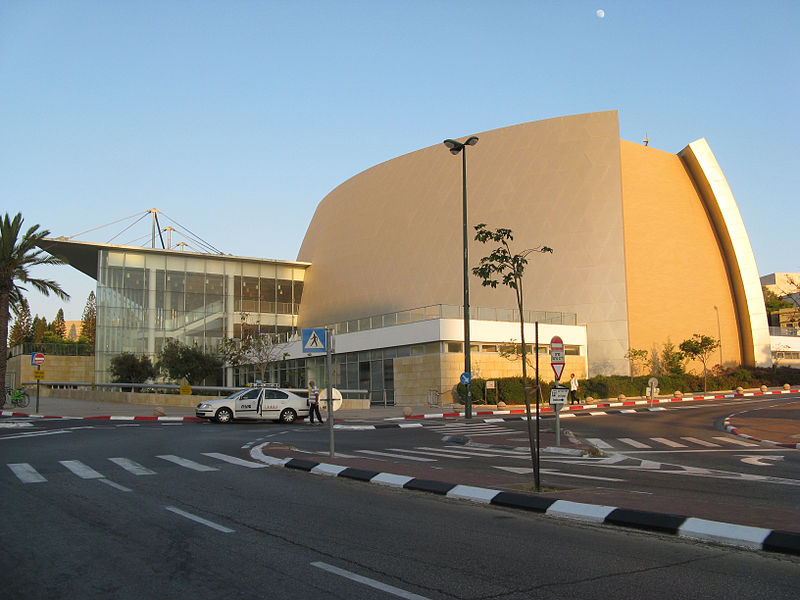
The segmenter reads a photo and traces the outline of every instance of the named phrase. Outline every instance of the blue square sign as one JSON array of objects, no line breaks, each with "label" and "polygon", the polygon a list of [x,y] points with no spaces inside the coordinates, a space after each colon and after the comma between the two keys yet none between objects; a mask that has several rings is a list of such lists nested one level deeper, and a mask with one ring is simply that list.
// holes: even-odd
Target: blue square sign
[{"label": "blue square sign", "polygon": [[305,353],[326,353],[326,328],[305,328],[301,330],[302,338],[302,351]]}]

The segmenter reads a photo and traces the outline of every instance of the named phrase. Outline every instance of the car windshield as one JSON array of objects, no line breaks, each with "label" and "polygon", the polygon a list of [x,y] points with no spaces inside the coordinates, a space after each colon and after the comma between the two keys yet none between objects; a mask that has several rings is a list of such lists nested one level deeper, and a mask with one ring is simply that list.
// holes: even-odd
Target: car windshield
[{"label": "car windshield", "polygon": [[236,398],[240,396],[249,390],[251,388],[246,388],[244,389],[238,390],[227,396],[227,399],[232,399]]}]

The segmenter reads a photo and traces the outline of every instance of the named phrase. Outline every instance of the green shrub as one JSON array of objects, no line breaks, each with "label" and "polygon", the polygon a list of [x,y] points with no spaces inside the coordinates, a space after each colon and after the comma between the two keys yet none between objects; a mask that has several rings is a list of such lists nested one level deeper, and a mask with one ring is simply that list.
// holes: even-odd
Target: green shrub
[{"label": "green shrub", "polygon": [[[739,367],[728,369],[716,368],[708,378],[708,390],[731,391],[740,386],[746,388],[757,388],[763,385],[770,387],[779,387],[787,383],[793,386],[800,385],[800,370],[786,367],[768,368],[750,368]],[[589,396],[595,399],[615,399],[621,394],[630,397],[639,397],[646,393],[651,375],[633,377],[613,375],[611,376],[599,375],[587,380],[579,380],[579,398],[584,399]],[[521,376],[514,378],[495,378],[496,388],[487,392],[486,387],[486,380],[479,378],[473,380],[471,384],[474,404],[503,402],[516,405],[524,404],[524,389]],[[678,390],[684,393],[702,394],[703,384],[702,376],[685,373],[679,374],[656,376],[659,382],[658,387],[661,395],[669,395]],[[547,404],[553,382],[541,382],[541,395],[543,404]],[[456,389],[460,403],[464,403],[465,386],[459,383]],[[530,402],[535,404],[535,394],[531,392]],[[527,385],[533,388],[534,380],[529,378]],[[568,380],[564,380],[561,385],[568,385]]]}]

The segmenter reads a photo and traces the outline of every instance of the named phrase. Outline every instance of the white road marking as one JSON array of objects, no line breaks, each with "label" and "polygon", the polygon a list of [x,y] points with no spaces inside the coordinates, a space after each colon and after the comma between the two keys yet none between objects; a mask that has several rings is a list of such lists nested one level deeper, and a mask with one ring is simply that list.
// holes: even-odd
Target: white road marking
[{"label": "white road marking", "polygon": [[650,439],[656,442],[670,447],[679,448],[686,448],[687,446],[678,442],[673,441],[665,438],[657,437],[651,437]]},{"label": "white road marking", "polygon": [[630,438],[618,438],[618,440],[624,443],[637,448],[652,448],[648,445]]},{"label": "white road marking", "polygon": [[428,600],[427,598],[387,584],[341,569],[323,562],[313,562],[311,565],[339,576],[373,588],[404,599],[411,600]]},{"label": "white road marking", "polygon": [[562,472],[554,470],[546,469],[540,469],[540,472],[550,475],[555,475],[583,479],[596,480],[601,481],[618,482],[625,481],[624,479],[595,476],[577,474]]},{"label": "white road marking", "polygon": [[129,459],[120,457],[115,457],[107,459],[131,473],[138,476],[147,475],[153,475],[157,473]]},{"label": "white road marking", "polygon": [[[479,452],[488,452],[494,455],[506,455],[514,457],[530,457],[530,451],[511,450],[507,450],[496,448],[488,448],[484,449],[476,447],[474,448],[470,448],[471,451]],[[457,446],[449,445],[445,447],[448,452],[458,452],[463,450],[464,446]],[[427,449],[426,447],[422,447],[420,448]],[[524,441],[528,441],[526,437]]]},{"label": "white road marking", "polygon": [[611,445],[601,439],[597,438],[587,438],[588,443],[589,442],[598,448],[609,449],[613,448]]},{"label": "white road marking", "polygon": [[720,445],[704,440],[692,437],[682,437],[681,439],[700,445],[707,447],[720,447]]},{"label": "white road marking", "polygon": [[79,477],[86,479],[101,479],[105,478],[103,475],[81,462],[76,460],[71,460],[67,461],[60,461],[58,462]]},{"label": "white road marking", "polygon": [[422,462],[436,462],[436,459],[429,459],[420,457],[408,456],[368,450],[357,450],[356,452],[365,454],[388,457],[392,458],[396,458],[415,461]]},{"label": "white road marking", "polygon": [[743,441],[735,438],[731,438],[720,436],[715,436],[713,439],[719,440],[724,442],[747,447],[758,447],[758,444]]},{"label": "white road marking", "polygon": [[399,452],[404,452],[412,454],[418,454],[432,456],[436,456],[444,458],[465,459],[469,458],[468,456],[460,455],[452,453],[447,453],[447,451],[432,451],[412,450],[408,449],[388,448],[387,450]]},{"label": "white road marking", "polygon": [[183,467],[202,472],[219,470],[219,469],[205,465],[186,459],[173,455],[159,455],[157,457]]},{"label": "white road marking", "polygon": [[[627,457],[621,454],[615,454],[607,458],[602,459],[595,462],[602,464],[614,464],[618,462],[621,462],[627,459]],[[591,462],[586,464],[592,464]]]},{"label": "white road marking", "polygon": [[110,486],[120,491],[127,492],[131,492],[132,490],[122,485],[107,479],[103,478],[99,480],[100,482]]},{"label": "white road marking", "polygon": [[33,432],[27,433],[23,433],[12,435],[4,436],[0,436],[0,440],[15,439],[36,437],[43,436],[52,435],[56,435],[64,433],[73,433],[68,430],[54,430],[56,431]]},{"label": "white road marking", "polygon": [[18,463],[14,464],[8,464],[9,469],[13,472],[22,483],[34,483],[47,482],[46,478],[39,474],[29,463]]},{"label": "white road marking", "polygon": [[660,469],[661,465],[661,463],[652,461],[645,460],[641,460],[640,468],[649,469]]},{"label": "white road marking", "polygon": [[257,462],[244,460],[240,458],[218,453],[203,453],[204,455],[232,464],[249,468],[265,468],[267,465]]},{"label": "white road marking", "polygon": [[233,533],[234,530],[205,519],[172,506],[165,506],[166,509],[172,512],[188,519],[224,533]]}]

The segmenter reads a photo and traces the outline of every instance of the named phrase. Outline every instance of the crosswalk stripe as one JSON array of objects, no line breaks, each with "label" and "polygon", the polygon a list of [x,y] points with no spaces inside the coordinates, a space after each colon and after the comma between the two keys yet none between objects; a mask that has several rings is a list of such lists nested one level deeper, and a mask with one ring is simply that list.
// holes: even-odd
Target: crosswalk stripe
[{"label": "crosswalk stripe", "polygon": [[48,480],[37,472],[30,464],[24,463],[17,463],[15,464],[8,464],[9,469],[13,472],[22,483],[36,483],[45,482]]},{"label": "crosswalk stripe", "polygon": [[652,437],[648,438],[654,441],[670,447],[679,448],[686,448],[687,446],[678,442],[673,441],[665,438],[656,437]]},{"label": "crosswalk stripe", "polygon": [[700,439],[692,437],[682,437],[681,439],[700,445],[707,447],[720,447],[720,445],[715,443]]},{"label": "crosswalk stripe", "polygon": [[719,436],[715,436],[713,439],[719,440],[724,442],[742,446],[749,447],[756,447],[759,445],[753,443],[747,442],[734,438],[730,438]]},{"label": "crosswalk stripe", "polygon": [[618,438],[618,440],[633,447],[638,448],[651,448],[651,446],[649,445],[630,438]]},{"label": "crosswalk stripe", "polygon": [[120,457],[115,457],[107,459],[131,473],[138,476],[147,475],[153,475],[157,473],[129,459]]},{"label": "crosswalk stripe", "polygon": [[613,448],[611,445],[601,439],[597,438],[587,438],[587,441],[593,445],[598,448],[608,449]]},{"label": "crosswalk stripe", "polygon": [[219,470],[217,468],[205,465],[173,455],[158,455],[157,457],[169,462],[176,464],[183,467],[202,472]]},{"label": "crosswalk stripe", "polygon": [[366,450],[357,450],[357,452],[364,454],[389,457],[392,458],[397,458],[421,462],[436,462],[436,459],[431,459],[420,457],[408,456],[376,451]]},{"label": "crosswalk stripe", "polygon": [[77,460],[70,460],[66,461],[59,461],[59,463],[79,477],[85,479],[99,479],[104,478],[104,476],[87,465]]},{"label": "crosswalk stripe", "polygon": [[204,455],[232,464],[249,468],[264,468],[268,465],[259,462],[249,461],[235,457],[219,453],[203,453]]}]

